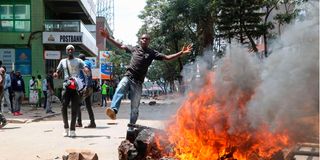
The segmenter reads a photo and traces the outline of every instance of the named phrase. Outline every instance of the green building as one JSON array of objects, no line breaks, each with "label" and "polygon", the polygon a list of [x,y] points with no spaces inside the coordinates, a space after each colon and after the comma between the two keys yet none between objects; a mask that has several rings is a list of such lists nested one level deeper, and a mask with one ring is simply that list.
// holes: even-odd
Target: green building
[{"label": "green building", "polygon": [[55,70],[61,58],[65,58],[65,47],[69,44],[73,44],[76,49],[76,54],[83,53],[90,57],[97,57],[98,53],[98,49],[96,39],[96,24],[95,5],[92,0],[11,0],[0,0],[0,59],[7,68],[7,72],[13,71],[20,71],[24,79],[26,86],[26,90],[28,90],[28,82],[32,76],[42,75],[43,78],[49,70]]}]

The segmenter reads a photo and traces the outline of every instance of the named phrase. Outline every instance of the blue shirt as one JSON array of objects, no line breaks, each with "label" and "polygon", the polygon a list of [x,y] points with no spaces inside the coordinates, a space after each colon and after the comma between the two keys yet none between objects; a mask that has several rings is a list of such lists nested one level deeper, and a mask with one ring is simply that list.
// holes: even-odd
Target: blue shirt
[{"label": "blue shirt", "polygon": [[86,68],[87,67],[88,68],[90,72],[89,75],[85,76],[85,75],[82,70],[80,73],[80,76],[79,77],[84,80],[84,81],[86,85],[86,86],[90,86],[91,87],[93,85],[92,80],[92,72],[91,74],[92,68],[92,64],[90,60],[84,60],[84,64]]},{"label": "blue shirt", "polygon": [[7,90],[10,86],[11,88],[11,79],[9,74],[5,74],[5,79],[4,86],[4,90]]}]

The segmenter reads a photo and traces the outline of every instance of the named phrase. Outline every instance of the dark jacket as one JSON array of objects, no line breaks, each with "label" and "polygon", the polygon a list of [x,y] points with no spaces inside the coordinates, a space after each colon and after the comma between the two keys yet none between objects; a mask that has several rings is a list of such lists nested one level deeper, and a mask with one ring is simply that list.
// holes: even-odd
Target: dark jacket
[{"label": "dark jacket", "polygon": [[18,76],[15,76],[12,81],[12,90],[15,92],[21,92],[21,91],[25,93],[25,86],[24,82],[22,78],[22,76],[16,77]]}]

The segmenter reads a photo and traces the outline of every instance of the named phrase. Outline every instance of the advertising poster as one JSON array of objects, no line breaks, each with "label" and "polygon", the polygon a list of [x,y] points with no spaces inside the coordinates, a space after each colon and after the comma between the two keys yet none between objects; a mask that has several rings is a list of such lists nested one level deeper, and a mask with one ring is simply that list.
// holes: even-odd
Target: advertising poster
[{"label": "advertising poster", "polygon": [[0,59],[5,67],[6,67],[7,71],[8,74],[10,72],[15,69],[12,67],[14,66],[15,60],[15,49],[0,49]]},{"label": "advertising poster", "polygon": [[113,65],[111,61],[110,63],[111,52],[109,51],[101,51],[99,52],[100,56],[100,69],[101,79],[104,80],[110,80],[111,78],[113,67]]},{"label": "advertising poster", "polygon": [[26,48],[22,48],[24,49],[16,49],[15,56],[15,69],[16,71],[20,71],[22,75],[31,75],[31,50]]}]

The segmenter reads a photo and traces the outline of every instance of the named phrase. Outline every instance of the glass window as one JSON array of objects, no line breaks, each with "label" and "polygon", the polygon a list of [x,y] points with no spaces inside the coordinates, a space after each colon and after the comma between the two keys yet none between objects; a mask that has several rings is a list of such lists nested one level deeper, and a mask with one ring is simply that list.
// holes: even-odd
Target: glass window
[{"label": "glass window", "polygon": [[15,31],[30,31],[30,21],[15,21]]},{"label": "glass window", "polygon": [[13,5],[0,5],[0,13],[1,17],[0,18],[3,19],[12,19],[13,17]]},{"label": "glass window", "polygon": [[31,30],[31,25],[30,8],[30,4],[12,4],[8,2],[7,3],[9,4],[7,4],[2,3],[1,5],[2,0],[0,0],[0,32],[6,32],[23,31],[27,31],[27,32]]},{"label": "glass window", "polygon": [[0,30],[3,31],[13,31],[13,21],[0,21]]},{"label": "glass window", "polygon": [[30,5],[26,5],[20,4],[19,5],[15,5],[15,19],[30,19]]}]

